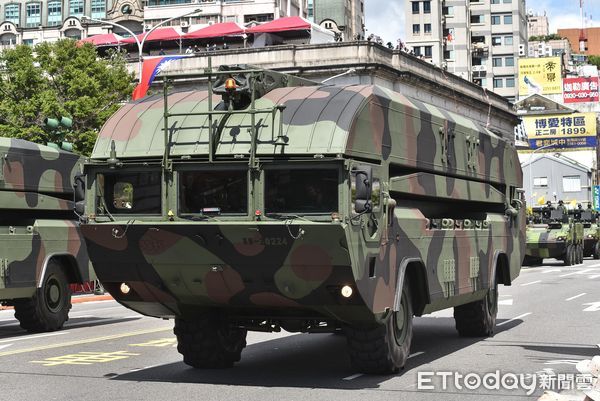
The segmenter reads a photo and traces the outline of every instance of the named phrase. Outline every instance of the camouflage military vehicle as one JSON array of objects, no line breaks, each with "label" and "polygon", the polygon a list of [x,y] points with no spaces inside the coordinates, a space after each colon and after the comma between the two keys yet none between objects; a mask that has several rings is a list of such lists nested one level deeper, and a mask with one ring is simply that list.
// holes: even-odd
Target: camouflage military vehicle
[{"label": "camouflage military vehicle", "polygon": [[584,251],[583,241],[584,235],[582,223],[569,218],[568,214],[564,210],[545,206],[541,208],[534,209],[534,221],[528,224],[526,232],[527,243],[524,261],[524,265],[537,265],[542,264],[544,258],[553,258],[563,260],[565,266],[569,266],[577,264],[583,263]]},{"label": "camouflage military vehicle", "polygon": [[600,228],[597,221],[597,213],[591,209],[576,209],[573,213],[574,221],[579,222],[583,225],[583,256],[587,257],[591,256],[595,259],[600,259],[600,245],[599,241],[600,237]]},{"label": "camouflage military vehicle", "polygon": [[468,337],[492,335],[497,311],[497,285],[509,285],[518,276],[524,252],[525,209],[522,205],[522,174],[515,149],[509,141],[466,118],[377,86],[324,86],[274,72],[236,67],[224,67],[201,76],[209,79],[208,90],[188,90],[152,96],[123,106],[102,128],[86,171],[86,222],[82,228],[93,265],[105,288],[122,304],[145,315],[175,319],[175,334],[185,363],[198,368],[227,368],[240,359],[247,331],[344,332],[353,365],[362,372],[385,373],[399,371],[410,353],[413,317],[454,306],[457,332]]},{"label": "camouflage military vehicle", "polygon": [[[84,162],[75,154],[18,139],[0,138],[0,151],[2,155],[2,167],[0,171],[0,277],[0,299],[3,305],[13,305],[16,317],[24,329],[34,332],[59,330],[68,318],[71,302],[70,283],[81,283],[90,280],[90,264],[74,211],[75,201],[83,199],[83,177],[81,173]],[[78,172],[79,190],[74,192],[74,180]]]}]

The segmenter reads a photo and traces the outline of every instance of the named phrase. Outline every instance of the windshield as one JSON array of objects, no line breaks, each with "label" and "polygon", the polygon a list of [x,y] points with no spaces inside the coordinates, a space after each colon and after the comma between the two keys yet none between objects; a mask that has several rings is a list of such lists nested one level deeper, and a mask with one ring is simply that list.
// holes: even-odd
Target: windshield
[{"label": "windshield", "polygon": [[148,171],[146,172],[129,172],[107,173],[97,174],[98,193],[100,200],[98,207],[102,214],[106,207],[111,214],[161,214],[161,175],[160,171]]},{"label": "windshield", "polygon": [[265,170],[265,213],[331,213],[338,210],[338,169],[287,169],[285,170]]},{"label": "windshield", "polygon": [[180,213],[214,213],[219,214],[223,213],[242,214],[247,214],[248,207],[247,203],[247,174],[246,170],[231,170],[219,171],[208,170],[204,171],[185,171],[179,173],[179,201]]}]

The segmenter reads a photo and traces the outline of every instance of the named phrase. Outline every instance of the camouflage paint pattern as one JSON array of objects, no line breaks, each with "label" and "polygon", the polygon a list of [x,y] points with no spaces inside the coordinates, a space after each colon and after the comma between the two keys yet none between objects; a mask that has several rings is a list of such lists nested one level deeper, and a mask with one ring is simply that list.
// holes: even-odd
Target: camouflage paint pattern
[{"label": "camouflage paint pattern", "polygon": [[526,248],[526,255],[534,257],[562,259],[565,255],[569,245],[582,243],[584,238],[584,231],[582,223],[573,222],[568,223],[534,224],[528,226],[526,230],[527,239]]},{"label": "camouflage paint pattern", "polygon": [[596,222],[591,224],[584,224],[584,256],[593,256],[595,248],[597,243],[600,238],[600,227]]},{"label": "camouflage paint pattern", "polygon": [[[121,166],[117,172],[159,170],[164,148],[163,97],[154,96],[126,105],[109,120],[98,136],[90,164],[86,166],[88,185],[86,203],[88,223],[82,226],[91,260],[104,286],[121,303],[144,314],[163,317],[183,315],[204,307],[220,307],[237,316],[332,319],[357,324],[373,322],[395,307],[405,271],[424,273],[424,313],[482,299],[497,278],[495,270],[503,270],[505,285],[518,276],[525,249],[525,209],[515,210],[510,206],[522,184],[522,173],[513,144],[466,118],[377,86],[278,87],[256,101],[256,109],[269,110],[276,105],[285,105],[283,113],[257,115],[257,153],[260,163],[257,174],[249,174],[249,214],[245,216],[221,216],[195,221],[184,220],[178,213],[177,186],[179,170],[223,166],[248,167],[250,113],[215,116],[215,165],[207,165],[209,146],[207,115],[168,118],[172,173],[164,173],[161,216],[135,215],[108,216],[97,209],[101,192],[95,174],[111,174],[106,163],[113,139]],[[256,219],[254,210],[264,210],[264,168],[286,164],[318,169],[326,165],[339,169],[339,218]],[[381,184],[380,203],[371,214],[356,216],[352,211],[351,170],[362,164],[370,165]],[[168,95],[169,112],[207,111],[207,91],[188,91]],[[358,293],[347,299],[339,294],[343,285],[351,285]],[[132,290],[125,296],[118,286],[125,281]]]},{"label": "camouflage paint pattern", "polygon": [[73,190],[73,176],[82,169],[82,161],[79,156],[52,148],[18,139],[0,138],[0,150],[2,157],[2,167],[0,171],[0,213],[2,217],[0,225],[0,300],[8,302],[12,299],[31,297],[42,280],[46,264],[53,257],[67,257],[71,262],[73,281],[82,282],[94,277],[74,211]]}]

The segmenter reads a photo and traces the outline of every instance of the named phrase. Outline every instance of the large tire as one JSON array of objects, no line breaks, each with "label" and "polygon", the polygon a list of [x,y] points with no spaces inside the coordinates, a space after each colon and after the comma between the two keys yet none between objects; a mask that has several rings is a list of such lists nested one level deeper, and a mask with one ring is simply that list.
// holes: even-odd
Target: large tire
[{"label": "large tire", "polygon": [[600,259],[600,241],[599,241],[595,243],[593,253],[593,258],[597,260],[598,259]]},{"label": "large tire", "polygon": [[568,245],[566,249],[566,253],[565,253],[563,261],[565,266],[572,266],[574,263],[574,258],[573,245]]},{"label": "large tire", "polygon": [[583,244],[579,244],[577,247],[578,253],[578,264],[582,264],[584,259],[584,249]]},{"label": "large tire", "polygon": [[496,318],[498,310],[498,294],[497,283],[493,287],[489,289],[484,299],[455,307],[454,310],[454,317],[457,331],[461,337],[487,337],[493,335],[496,322]]},{"label": "large tire", "polygon": [[178,342],[177,349],[181,353],[186,364],[195,368],[229,368],[241,359],[241,353],[246,344],[246,329],[232,328],[215,313],[208,313],[195,318],[176,318],[174,330]]},{"label": "large tire", "polygon": [[522,266],[535,266],[542,265],[543,263],[543,258],[526,255],[524,258]]},{"label": "large tire", "polygon": [[412,301],[409,284],[406,279],[403,287],[399,311],[391,313],[384,323],[374,327],[365,328],[345,326],[344,330],[347,340],[348,349],[352,365],[359,372],[371,374],[387,374],[396,373],[404,366],[409,355],[413,329],[413,314]]},{"label": "large tire", "polygon": [[33,297],[29,299],[19,299],[14,301],[15,314],[15,318],[18,319],[22,328],[30,332],[46,332],[60,330],[68,319],[68,314],[71,308],[71,294],[68,281],[64,270],[61,264],[51,259],[48,263],[44,279],[41,286],[36,291]]}]

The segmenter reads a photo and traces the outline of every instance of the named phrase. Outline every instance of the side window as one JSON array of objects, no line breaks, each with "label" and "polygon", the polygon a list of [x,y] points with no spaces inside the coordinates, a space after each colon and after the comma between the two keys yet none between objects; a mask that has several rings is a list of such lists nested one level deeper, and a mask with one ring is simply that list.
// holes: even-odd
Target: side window
[{"label": "side window", "polygon": [[132,184],[128,182],[118,182],[114,184],[113,193],[113,206],[117,209],[133,209],[133,193],[134,189]]},{"label": "side window", "polygon": [[110,213],[121,214],[161,214],[161,171],[155,171],[133,172],[123,171],[115,172],[99,173],[96,177],[96,184],[98,199],[96,207],[98,214]]}]

